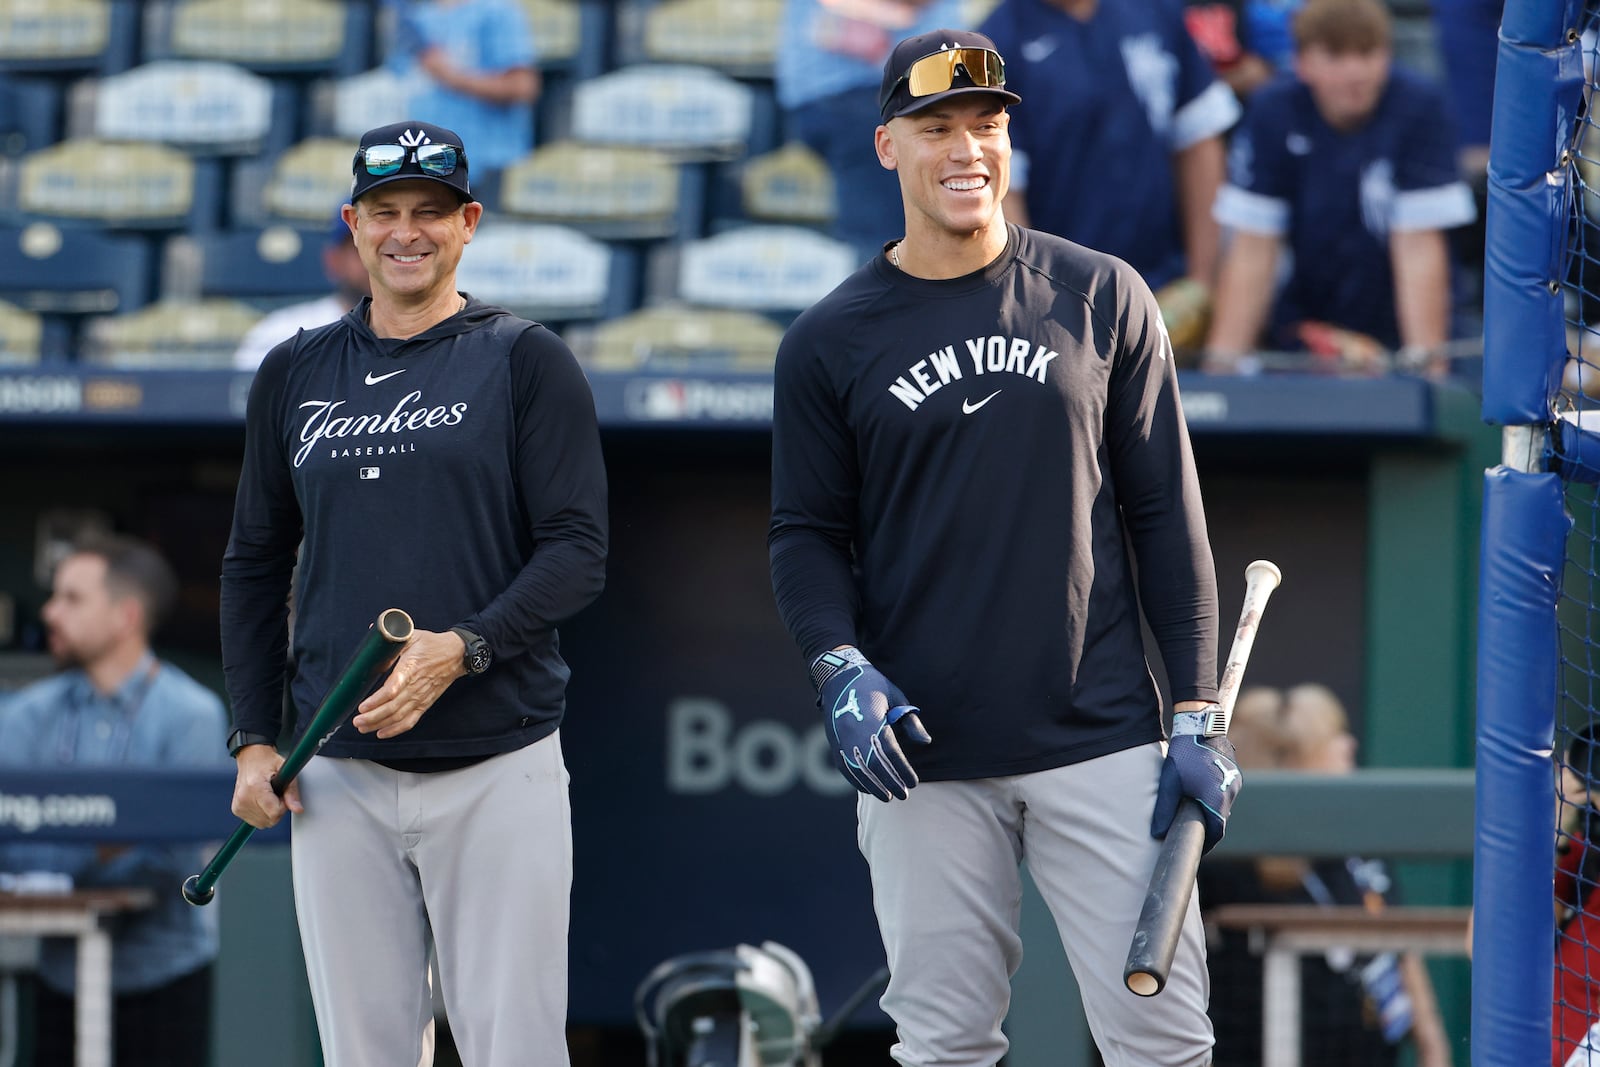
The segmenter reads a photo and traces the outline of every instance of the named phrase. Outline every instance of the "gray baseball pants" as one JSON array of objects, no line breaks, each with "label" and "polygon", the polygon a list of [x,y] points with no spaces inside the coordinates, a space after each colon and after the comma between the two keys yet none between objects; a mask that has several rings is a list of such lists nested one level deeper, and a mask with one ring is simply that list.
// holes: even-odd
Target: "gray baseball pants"
[{"label": "gray baseball pants", "polygon": [[1128,992],[1121,981],[1127,950],[1160,847],[1148,831],[1165,745],[1154,743],[1052,770],[1008,777],[922,783],[902,802],[858,797],[858,840],[871,872],[875,907],[892,977],[880,1004],[897,1024],[898,1041],[890,1053],[904,1067],[994,1067],[1009,1047],[1001,1028],[1010,1000],[1010,981],[1022,958],[1018,931],[1022,890],[1019,864],[1024,860],[1054,919],[1081,992],[1090,1029],[1107,1067],[1200,1067],[1209,1062],[1214,1033],[1206,1013],[1209,988],[1198,902],[1192,898],[1168,984],[1158,996],[1146,999]]},{"label": "gray baseball pants", "polygon": [[557,734],[460,770],[424,774],[396,771],[366,760],[313,758],[298,777],[305,813],[294,817],[292,836],[293,881],[299,925],[326,1067],[426,1067],[433,1062],[434,1033],[428,962],[431,929],[451,1032],[466,1067],[567,1067],[566,1024],[568,937],[572,859],[568,779]]}]

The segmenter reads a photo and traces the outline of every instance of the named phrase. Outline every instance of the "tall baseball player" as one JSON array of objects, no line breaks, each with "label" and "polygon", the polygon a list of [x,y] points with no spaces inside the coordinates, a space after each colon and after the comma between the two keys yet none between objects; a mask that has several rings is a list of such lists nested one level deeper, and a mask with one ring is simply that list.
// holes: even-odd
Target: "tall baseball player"
[{"label": "tall baseball player", "polygon": [[[1108,1067],[1195,1067],[1209,1061],[1212,1040],[1199,913],[1192,902],[1171,979],[1160,997],[1142,1001],[1123,987],[1122,966],[1159,846],[1182,795],[1208,808],[1208,846],[1218,840],[1239,781],[1227,739],[1202,737],[1201,712],[1215,705],[1217,608],[1213,563],[1168,341],[1150,288],[1123,262],[1053,236],[1008,225],[1001,210],[1010,159],[1005,65],[985,35],[940,29],[899,42],[884,67],[876,145],[881,164],[899,173],[906,234],[795,321],[777,357],[770,554],[777,607],[806,657],[844,773],[858,789],[859,843],[871,869],[874,903],[893,978],[881,1002],[897,1024],[899,1064],[993,1067],[1008,1048],[1001,1029],[1022,947],[1017,933],[1022,859],[1048,901],[1081,986],[1092,1031]],[[1176,701],[1175,739],[1164,746],[1160,698],[1141,648],[1140,605],[1158,642]]]},{"label": "tall baseball player", "polygon": [[[270,826],[291,810],[295,899],[325,1061],[331,1067],[408,1067],[433,1063],[433,1030],[426,961],[431,930],[456,1045],[468,1067],[565,1066],[566,959],[571,867],[570,814],[559,735],[568,670],[558,651],[556,627],[601,591],[607,542],[606,485],[593,400],[575,358],[554,333],[456,291],[456,268],[484,210],[469,190],[466,146],[448,129],[412,120],[367,131],[354,158],[351,204],[343,210],[371,279],[372,295],[334,324],[298,333],[271,350],[251,387],[246,416],[246,451],[222,578],[222,652],[237,729],[228,743],[238,762],[233,811],[255,827]],[[286,644],[286,601],[300,544],[290,685],[301,730],[380,611],[400,606],[416,621],[417,631],[385,682],[301,772],[280,801],[267,783],[277,767]]]}]

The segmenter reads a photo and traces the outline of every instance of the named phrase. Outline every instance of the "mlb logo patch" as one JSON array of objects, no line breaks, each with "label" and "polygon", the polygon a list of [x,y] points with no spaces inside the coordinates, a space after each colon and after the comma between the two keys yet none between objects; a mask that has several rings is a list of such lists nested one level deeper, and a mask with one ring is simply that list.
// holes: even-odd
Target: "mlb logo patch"
[{"label": "mlb logo patch", "polygon": [[361,480],[374,480],[380,478],[380,468],[375,466],[361,467],[359,475]]}]

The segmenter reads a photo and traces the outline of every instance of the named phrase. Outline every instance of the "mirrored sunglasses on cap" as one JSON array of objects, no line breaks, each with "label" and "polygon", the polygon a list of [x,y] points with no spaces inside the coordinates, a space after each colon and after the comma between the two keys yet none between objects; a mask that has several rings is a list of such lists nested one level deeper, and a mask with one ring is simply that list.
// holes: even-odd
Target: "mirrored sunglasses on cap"
[{"label": "mirrored sunglasses on cap", "polygon": [[381,177],[398,173],[406,162],[408,154],[413,154],[413,161],[422,173],[441,177],[453,174],[459,165],[465,164],[465,153],[460,147],[447,144],[430,143],[414,146],[404,146],[397,144],[377,144],[358,149],[357,159],[369,175]]},{"label": "mirrored sunglasses on cap", "polygon": [[957,69],[964,71],[974,87],[997,89],[1005,86],[1005,63],[997,52],[986,48],[963,47],[942,50],[921,58],[912,63],[900,81],[905,83],[912,98],[919,98],[946,91],[954,85]]}]

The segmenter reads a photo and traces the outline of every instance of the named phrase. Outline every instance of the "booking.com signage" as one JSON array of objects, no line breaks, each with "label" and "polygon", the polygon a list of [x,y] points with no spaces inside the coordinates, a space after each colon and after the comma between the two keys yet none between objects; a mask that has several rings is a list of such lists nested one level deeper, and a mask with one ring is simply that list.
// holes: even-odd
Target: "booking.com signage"
[{"label": "booking.com signage", "polygon": [[762,718],[739,724],[732,710],[720,701],[704,697],[682,697],[672,701],[666,713],[666,791],[682,795],[710,794],[732,789],[763,797],[777,796],[799,787],[825,795],[845,795],[853,790],[830,761],[830,743],[820,719],[810,727],[799,730],[782,721]]}]

